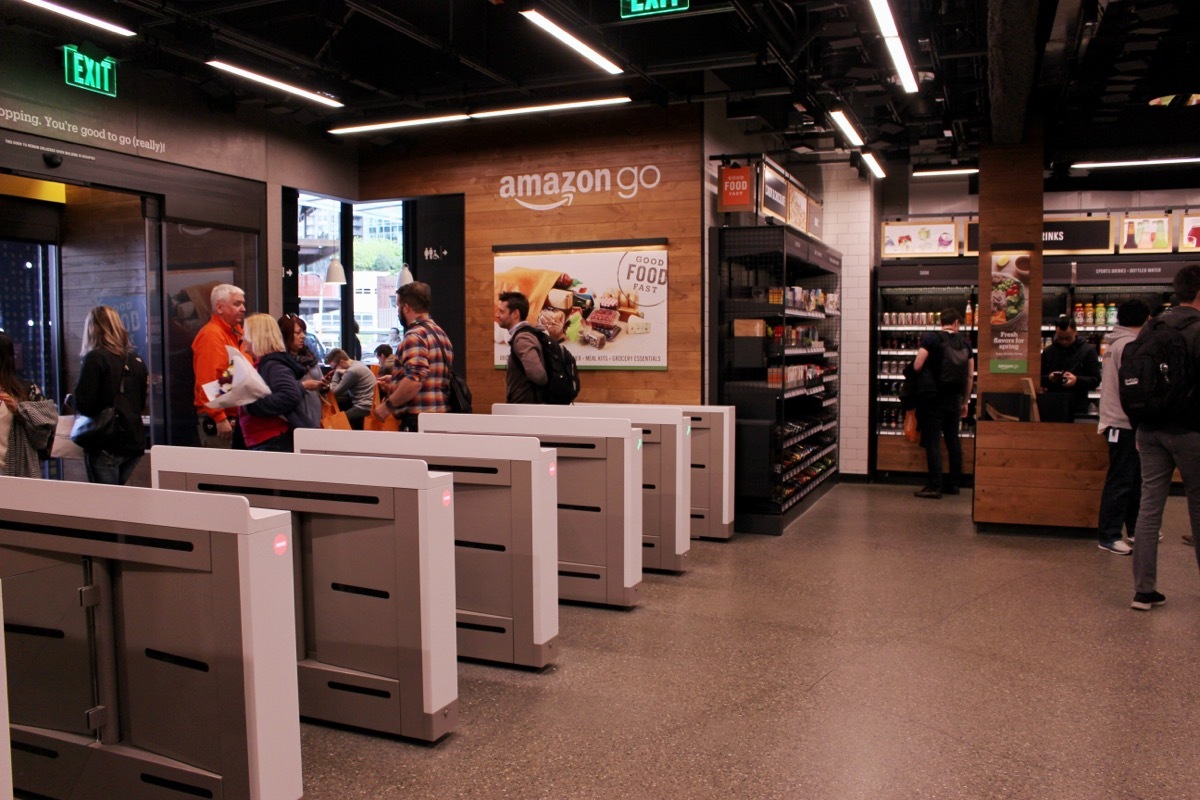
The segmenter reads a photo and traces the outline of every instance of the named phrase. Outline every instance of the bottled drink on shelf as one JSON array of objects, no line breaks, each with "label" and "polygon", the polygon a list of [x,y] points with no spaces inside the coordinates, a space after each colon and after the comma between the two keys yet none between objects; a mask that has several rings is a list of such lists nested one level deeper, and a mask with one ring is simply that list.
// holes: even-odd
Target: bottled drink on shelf
[{"label": "bottled drink on shelf", "polygon": [[970,300],[968,299],[965,309],[964,316],[964,323],[967,327],[974,325],[974,312]]},{"label": "bottled drink on shelf", "polygon": [[1117,304],[1114,302],[1108,305],[1106,312],[1106,320],[1105,324],[1109,326],[1115,326],[1117,323]]},{"label": "bottled drink on shelf", "polygon": [[1095,307],[1091,302],[1084,305],[1083,325],[1095,325]]},{"label": "bottled drink on shelf", "polygon": [[1079,303],[1074,305],[1073,314],[1073,318],[1077,325],[1081,325],[1086,324],[1084,308],[1083,304]]}]

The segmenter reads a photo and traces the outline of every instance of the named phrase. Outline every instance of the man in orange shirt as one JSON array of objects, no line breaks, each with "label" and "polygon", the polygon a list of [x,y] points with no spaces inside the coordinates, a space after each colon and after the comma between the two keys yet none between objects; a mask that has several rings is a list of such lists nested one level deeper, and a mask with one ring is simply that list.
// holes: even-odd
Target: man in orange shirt
[{"label": "man in orange shirt", "polygon": [[236,424],[236,409],[212,409],[207,407],[208,397],[203,388],[204,384],[217,380],[227,369],[229,361],[226,345],[242,350],[242,324],[245,314],[245,295],[243,290],[231,284],[221,284],[212,289],[211,298],[212,317],[197,333],[192,343],[194,374],[195,378],[194,401],[198,415],[199,444],[206,447],[231,448]]}]

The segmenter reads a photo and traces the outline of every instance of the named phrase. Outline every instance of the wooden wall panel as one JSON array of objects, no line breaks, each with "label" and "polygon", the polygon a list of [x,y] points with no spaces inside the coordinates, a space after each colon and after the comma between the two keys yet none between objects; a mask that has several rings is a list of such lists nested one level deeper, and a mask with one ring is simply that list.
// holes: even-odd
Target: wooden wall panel
[{"label": "wooden wall panel", "polygon": [[[928,468],[924,449],[901,436],[879,436],[877,448],[877,470],[888,472],[901,472],[925,475]],[[974,473],[975,453],[975,439],[968,437],[960,437],[963,454],[963,472],[968,475]],[[948,469],[948,457],[944,443],[942,443],[943,468]]]},{"label": "wooden wall panel", "polygon": [[[364,158],[360,170],[363,201],[447,194],[465,195],[465,298],[434,298],[434,318],[440,302],[463,302],[467,322],[468,378],[480,411],[504,399],[504,372],[491,367],[494,299],[493,246],[651,238],[667,238],[670,267],[667,371],[585,371],[581,401],[698,404],[702,396],[703,145],[700,110],[693,107],[606,112],[515,122],[473,123],[414,141],[404,153],[382,153]],[[503,176],[609,168],[613,181],[611,192],[576,193],[572,203],[547,211],[533,211],[499,195]],[[657,166],[662,177],[654,189],[640,188],[633,199],[621,199],[617,179],[621,167]],[[420,276],[420,254],[409,254]]]}]

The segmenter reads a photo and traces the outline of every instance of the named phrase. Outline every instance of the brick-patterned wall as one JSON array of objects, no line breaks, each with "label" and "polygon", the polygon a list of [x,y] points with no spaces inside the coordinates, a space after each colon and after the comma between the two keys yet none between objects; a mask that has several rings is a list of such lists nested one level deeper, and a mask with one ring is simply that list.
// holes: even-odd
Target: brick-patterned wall
[{"label": "brick-patterned wall", "polygon": [[880,199],[873,183],[860,179],[856,169],[844,163],[798,170],[797,177],[824,202],[824,240],[843,255],[842,268],[841,392],[840,469],[843,474],[867,474],[869,468],[871,364],[870,351],[872,272],[877,259]]}]

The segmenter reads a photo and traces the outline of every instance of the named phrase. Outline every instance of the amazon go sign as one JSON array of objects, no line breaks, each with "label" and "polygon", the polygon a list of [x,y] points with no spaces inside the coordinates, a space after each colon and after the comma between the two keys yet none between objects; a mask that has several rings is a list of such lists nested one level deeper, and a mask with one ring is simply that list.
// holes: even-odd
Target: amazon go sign
[{"label": "amazon go sign", "polygon": [[601,168],[503,176],[500,181],[500,198],[510,200],[530,210],[543,211],[571,205],[577,195],[613,193],[622,200],[633,200],[640,192],[658,187],[662,179],[661,171],[656,165],[623,166],[617,169]]}]

